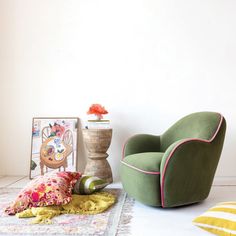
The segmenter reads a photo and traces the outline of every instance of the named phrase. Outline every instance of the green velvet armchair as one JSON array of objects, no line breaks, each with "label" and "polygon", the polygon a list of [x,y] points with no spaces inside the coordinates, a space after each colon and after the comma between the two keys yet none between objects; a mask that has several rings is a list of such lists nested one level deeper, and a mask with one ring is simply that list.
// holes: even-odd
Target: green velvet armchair
[{"label": "green velvet armchair", "polygon": [[190,204],[202,201],[208,197],[223,146],[226,128],[226,122],[224,118],[221,114],[213,112],[198,112],[189,115],[181,119],[160,136],[145,134],[139,134],[132,137],[128,140],[124,146],[123,155],[120,172],[123,187],[128,194],[137,200],[145,204],[153,206],[172,207]]}]

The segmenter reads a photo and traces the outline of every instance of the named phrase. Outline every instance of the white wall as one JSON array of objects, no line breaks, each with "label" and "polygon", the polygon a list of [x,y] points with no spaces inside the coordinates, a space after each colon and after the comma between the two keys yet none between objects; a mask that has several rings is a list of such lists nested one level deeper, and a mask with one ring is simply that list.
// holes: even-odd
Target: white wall
[{"label": "white wall", "polygon": [[5,135],[5,132],[4,127],[5,127],[4,123],[6,119],[5,118],[5,112],[4,106],[5,102],[4,101],[5,97],[3,95],[4,91],[5,81],[7,80],[7,76],[9,76],[7,73],[8,70],[6,69],[7,65],[8,65],[6,55],[7,49],[7,37],[6,39],[7,28],[5,20],[6,20],[5,10],[5,6],[4,2],[0,0],[0,129],[1,133],[0,138],[0,151],[1,149],[0,156],[0,175],[1,175],[5,172],[4,169],[5,164],[4,159],[5,161],[5,156],[3,155],[2,150],[5,144],[5,139],[1,136]]},{"label": "white wall", "polygon": [[[29,169],[31,126],[31,119],[35,116],[78,116],[86,120],[86,112],[90,104],[97,102],[103,104],[109,111],[114,131],[109,160],[116,180],[117,178],[123,143],[131,135],[142,132],[153,133],[161,133],[180,117],[192,112],[206,110],[219,111],[226,117],[228,124],[226,141],[217,173],[218,176],[236,176],[236,108],[236,66],[236,2],[232,0],[202,0],[198,1],[188,0],[75,0],[0,0],[5,10],[6,37],[8,38],[7,52],[8,64],[5,68],[6,77],[1,78],[2,89],[4,88],[1,107],[1,122],[3,129],[1,136],[1,159],[4,158],[4,165],[0,170],[5,174],[27,174]],[[81,146],[80,163],[83,168],[85,159]]]}]

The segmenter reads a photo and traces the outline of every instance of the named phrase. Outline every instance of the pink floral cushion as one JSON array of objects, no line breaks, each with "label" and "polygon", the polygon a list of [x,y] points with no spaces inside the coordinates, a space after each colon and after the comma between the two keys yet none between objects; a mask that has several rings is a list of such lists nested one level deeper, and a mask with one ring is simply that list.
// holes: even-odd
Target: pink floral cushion
[{"label": "pink floral cushion", "polygon": [[72,190],[74,186],[77,181],[81,176],[81,174],[77,172],[58,172],[54,173],[50,173],[40,176],[33,180],[28,183],[26,187],[21,190],[15,200],[10,206],[6,208],[5,212],[10,215],[13,215],[26,209],[27,208],[52,205],[58,205],[65,204],[69,203],[72,199]]}]

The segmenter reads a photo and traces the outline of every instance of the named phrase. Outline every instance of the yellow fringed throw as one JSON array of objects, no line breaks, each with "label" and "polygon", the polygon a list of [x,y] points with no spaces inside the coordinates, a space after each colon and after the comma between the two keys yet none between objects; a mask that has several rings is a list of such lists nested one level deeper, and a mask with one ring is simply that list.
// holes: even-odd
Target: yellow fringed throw
[{"label": "yellow fringed throw", "polygon": [[34,207],[27,209],[22,212],[16,214],[17,217],[20,218],[37,217],[30,223],[37,224],[41,223],[46,224],[50,224],[52,223],[51,219],[55,216],[62,214],[97,214],[103,212],[115,203],[116,198],[113,194],[106,192],[100,192],[89,195],[72,195],[72,201],[65,205],[56,206]]}]

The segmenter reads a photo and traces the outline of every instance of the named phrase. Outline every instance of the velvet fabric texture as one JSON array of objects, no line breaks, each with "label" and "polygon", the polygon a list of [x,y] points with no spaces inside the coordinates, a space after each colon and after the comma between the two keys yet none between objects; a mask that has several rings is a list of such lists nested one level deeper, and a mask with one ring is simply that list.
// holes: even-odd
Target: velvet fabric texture
[{"label": "velvet fabric texture", "polygon": [[145,204],[153,206],[172,207],[190,204],[202,201],[209,195],[210,190],[223,146],[226,128],[226,122],[224,118],[221,114],[213,112],[198,112],[189,115],[178,121],[163,134],[159,136],[144,134],[135,135],[128,140],[124,147],[123,159],[121,162],[121,180],[124,188],[130,196]]}]

